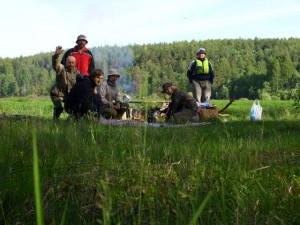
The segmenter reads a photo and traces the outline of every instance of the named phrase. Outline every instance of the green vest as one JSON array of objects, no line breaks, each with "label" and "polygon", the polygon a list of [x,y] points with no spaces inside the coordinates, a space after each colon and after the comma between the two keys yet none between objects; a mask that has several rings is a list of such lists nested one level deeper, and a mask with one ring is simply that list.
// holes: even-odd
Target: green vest
[{"label": "green vest", "polygon": [[197,60],[196,58],[195,63],[194,75],[205,75],[209,74],[209,63],[208,59],[204,59],[204,61],[202,61],[198,59]]}]

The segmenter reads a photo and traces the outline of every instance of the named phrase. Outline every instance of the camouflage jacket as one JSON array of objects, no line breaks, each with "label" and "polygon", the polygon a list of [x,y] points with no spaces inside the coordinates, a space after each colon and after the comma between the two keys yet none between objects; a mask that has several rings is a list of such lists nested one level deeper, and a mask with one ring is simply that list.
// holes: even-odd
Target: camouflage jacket
[{"label": "camouflage jacket", "polygon": [[184,109],[190,109],[194,111],[196,111],[197,107],[197,103],[195,99],[193,97],[189,95],[185,92],[178,89],[175,89],[171,96],[171,101],[168,107],[167,118],[168,118],[174,113],[176,113],[181,111]]},{"label": "camouflage jacket", "polygon": [[67,95],[73,86],[76,82],[76,77],[79,73],[79,72],[75,67],[73,70],[69,70],[63,65],[58,61],[58,56],[54,54],[52,57],[52,66],[53,68],[56,72],[56,81],[54,85],[51,89],[50,95],[53,96],[62,97],[62,98]]}]

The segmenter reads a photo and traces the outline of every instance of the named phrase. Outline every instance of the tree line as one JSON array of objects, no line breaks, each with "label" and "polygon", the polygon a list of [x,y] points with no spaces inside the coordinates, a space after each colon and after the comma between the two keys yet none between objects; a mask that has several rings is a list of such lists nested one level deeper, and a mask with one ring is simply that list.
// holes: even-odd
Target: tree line
[{"label": "tree line", "polygon": [[[279,99],[284,100],[293,99],[298,96],[300,81],[300,38],[278,39],[256,39],[225,39],[200,41],[196,40],[167,43],[160,43],[140,45],[136,44],[124,46],[103,46],[90,48],[94,56],[96,66],[107,72],[109,68],[117,68],[121,74],[120,83],[123,92],[138,98],[149,98],[157,97],[161,90],[161,85],[166,82],[174,82],[181,90],[192,91],[186,75],[187,68],[191,60],[195,59],[198,48],[202,47],[206,49],[208,58],[213,65],[215,76],[212,93],[212,98],[216,99],[243,98],[268,100],[266,99]],[[49,95],[49,91],[55,80],[55,74],[51,64],[52,52],[25,57],[9,58],[0,58],[0,97],[21,96],[38,96]]]}]

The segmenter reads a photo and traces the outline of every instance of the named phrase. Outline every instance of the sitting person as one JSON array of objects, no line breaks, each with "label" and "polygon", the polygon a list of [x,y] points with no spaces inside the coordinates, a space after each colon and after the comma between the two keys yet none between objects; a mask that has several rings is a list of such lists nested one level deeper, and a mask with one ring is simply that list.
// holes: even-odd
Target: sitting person
[{"label": "sitting person", "polygon": [[100,84],[103,79],[104,75],[103,71],[100,69],[94,69],[90,74],[90,76],[85,76],[79,77],[75,85],[74,85],[65,99],[65,108],[66,112],[73,116],[76,120],[84,116],[87,116],[91,114],[95,116],[100,117],[101,109],[101,98],[100,93],[97,93],[96,87]]},{"label": "sitting person", "polygon": [[107,81],[102,83],[101,84],[98,88],[98,90],[101,94],[103,107],[101,113],[104,117],[106,119],[121,119],[124,113],[126,112],[127,119],[129,116],[129,103],[121,101],[120,93],[120,89],[116,83],[120,76],[117,71],[116,69],[110,69],[108,75]]},{"label": "sitting person", "polygon": [[162,93],[166,93],[167,94],[171,97],[171,101],[168,106],[165,110],[161,111],[162,113],[166,113],[166,122],[175,123],[183,123],[190,122],[195,118],[198,105],[197,104],[196,99],[189,95],[185,92],[180,90],[172,83],[166,83],[162,85]]}]

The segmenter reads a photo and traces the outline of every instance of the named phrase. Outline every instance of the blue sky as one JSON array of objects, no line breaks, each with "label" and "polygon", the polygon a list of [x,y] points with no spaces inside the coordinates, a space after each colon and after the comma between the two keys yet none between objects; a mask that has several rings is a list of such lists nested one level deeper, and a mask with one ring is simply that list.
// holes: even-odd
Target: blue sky
[{"label": "blue sky", "polygon": [[0,53],[0,57],[14,57],[34,55],[43,52],[51,52],[55,50],[55,46],[60,45],[65,49],[73,47],[79,34],[85,34],[89,42],[87,47],[95,47],[107,45],[117,45],[158,43],[165,42],[215,39],[256,38],[300,38],[300,0],[237,0],[233,1],[219,0],[140,0],[111,0],[107,1],[95,0],[11,0],[1,3],[0,26],[2,47]]}]

